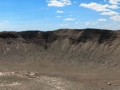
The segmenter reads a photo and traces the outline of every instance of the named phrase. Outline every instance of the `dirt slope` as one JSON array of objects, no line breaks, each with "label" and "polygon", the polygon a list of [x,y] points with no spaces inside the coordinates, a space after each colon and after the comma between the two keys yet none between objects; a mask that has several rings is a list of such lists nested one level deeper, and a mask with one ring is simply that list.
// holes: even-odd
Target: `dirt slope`
[{"label": "dirt slope", "polygon": [[[119,69],[120,67],[120,31],[115,31],[95,29],[88,29],[90,28],[82,30],[74,29],[75,30],[69,29],[61,29],[54,31],[42,32],[44,31],[34,31],[12,32],[0,32],[0,71],[1,73],[10,72],[16,72],[23,73],[23,76],[25,76],[23,72],[39,72],[40,76],[36,78],[32,79],[26,78],[15,76],[2,76],[0,82],[0,90],[41,90],[39,89],[46,90],[50,89],[53,90],[107,90],[120,90],[120,77],[119,79],[120,73]],[[18,84],[19,80],[23,80],[20,85]],[[6,79],[10,79],[6,81],[8,82],[8,83],[4,85]],[[23,83],[27,82],[27,84]],[[13,85],[16,84],[17,82],[17,85]],[[16,82],[11,82],[14,81]],[[12,86],[7,86],[10,85]]]},{"label": "dirt slope", "polygon": [[74,30],[61,29],[59,30],[46,32],[36,31],[13,32],[1,32],[0,35],[0,60],[4,60],[9,61],[13,60],[14,61],[23,62],[29,60],[37,60],[41,61],[45,60],[57,62],[72,63],[81,64],[85,63],[86,64],[93,64],[104,65],[108,67],[115,67],[119,66],[120,60],[119,62],[120,54],[120,31],[101,30],[97,29]]}]

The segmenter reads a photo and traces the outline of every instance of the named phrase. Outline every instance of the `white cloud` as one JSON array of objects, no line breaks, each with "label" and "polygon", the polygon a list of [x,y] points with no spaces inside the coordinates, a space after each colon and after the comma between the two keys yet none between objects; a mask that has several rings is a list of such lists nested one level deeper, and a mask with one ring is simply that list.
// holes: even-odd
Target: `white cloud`
[{"label": "white cloud", "polygon": [[120,0],[109,0],[109,3],[112,4],[116,4],[120,3]]},{"label": "white cloud", "polygon": [[104,6],[107,8],[113,9],[117,9],[120,8],[120,7],[119,7],[116,5],[111,5],[105,4]]},{"label": "white cloud", "polygon": [[106,9],[106,6],[101,4],[96,4],[98,3],[91,2],[90,4],[82,3],[81,2],[80,6],[91,9],[97,11],[109,11],[109,9]]},{"label": "white cloud", "polygon": [[97,22],[93,22],[92,25],[97,25],[99,23]]},{"label": "white cloud", "polygon": [[8,23],[10,21],[6,20],[4,22]]},{"label": "white cloud", "polygon": [[106,12],[102,12],[101,15],[106,15],[113,16],[111,15],[116,15],[120,14],[114,11],[108,11]]},{"label": "white cloud", "polygon": [[68,24],[60,24],[60,26],[64,27],[70,25]]},{"label": "white cloud", "polygon": [[57,16],[55,17],[60,18],[62,16]]},{"label": "white cloud", "polygon": [[68,15],[72,17],[74,15]]},{"label": "white cloud", "polygon": [[75,22],[75,24],[78,24],[80,22]]},{"label": "white cloud", "polygon": [[92,2],[88,4],[84,3],[82,3],[78,6],[80,6],[91,9],[97,11],[110,11],[110,9],[116,9],[120,8],[116,5],[111,5],[105,4],[105,5],[94,3],[96,2]]},{"label": "white cloud", "polygon": [[74,3],[79,3],[76,1],[74,1]]},{"label": "white cloud", "polygon": [[108,21],[105,19],[99,19],[96,21],[103,22]]},{"label": "white cloud", "polygon": [[64,11],[57,10],[56,12],[59,13],[64,13]]},{"label": "white cloud", "polygon": [[120,15],[117,15],[110,17],[111,20],[116,21],[120,21]]},{"label": "white cloud", "polygon": [[74,21],[76,19],[72,18],[67,18],[63,20],[70,21]]},{"label": "white cloud", "polygon": [[[110,9],[116,9],[120,8],[117,4],[120,2],[120,0],[110,0],[108,1],[112,4],[108,5],[110,4],[106,4],[104,5],[93,2],[89,3],[90,4],[82,3],[78,6],[80,6],[94,10],[100,12],[102,12],[101,15],[105,15],[112,16],[111,19],[115,21],[120,21],[120,14],[119,16],[120,13],[116,12]],[[97,21],[108,21],[105,19],[100,19]],[[105,0],[105,1],[106,1],[107,0]]]},{"label": "white cloud", "polygon": [[75,21],[75,24],[79,24],[80,22],[81,21],[77,21],[76,23]]},{"label": "white cloud", "polygon": [[46,0],[46,1],[48,4],[48,6],[61,7],[63,7],[67,5],[71,5],[71,1],[69,0]]},{"label": "white cloud", "polygon": [[50,17],[45,17],[45,19],[48,19]]},{"label": "white cloud", "polygon": [[91,25],[89,26],[94,26],[98,24],[98,22],[94,22],[90,21],[92,22],[85,22],[85,25],[87,26]]},{"label": "white cloud", "polygon": [[90,25],[90,22],[86,22],[85,24],[86,26]]}]

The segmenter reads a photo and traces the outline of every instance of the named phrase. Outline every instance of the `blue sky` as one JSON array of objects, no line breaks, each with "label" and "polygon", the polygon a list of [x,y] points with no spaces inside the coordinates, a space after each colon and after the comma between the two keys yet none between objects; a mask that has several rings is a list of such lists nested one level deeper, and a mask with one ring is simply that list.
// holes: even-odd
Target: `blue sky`
[{"label": "blue sky", "polygon": [[75,29],[92,28],[109,29],[116,30],[120,30],[120,0],[0,0],[0,31],[13,31],[32,30],[40,30],[45,31],[54,30],[62,28],[75,28]]}]

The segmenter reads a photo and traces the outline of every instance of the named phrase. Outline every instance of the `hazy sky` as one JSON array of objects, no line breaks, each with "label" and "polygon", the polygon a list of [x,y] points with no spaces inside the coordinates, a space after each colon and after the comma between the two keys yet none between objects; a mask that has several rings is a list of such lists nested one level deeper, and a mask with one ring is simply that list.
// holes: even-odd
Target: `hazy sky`
[{"label": "hazy sky", "polygon": [[120,30],[120,0],[0,0],[0,31],[7,30],[19,31],[24,30],[45,30],[43,31],[49,30],[53,30],[61,28],[96,28]]}]

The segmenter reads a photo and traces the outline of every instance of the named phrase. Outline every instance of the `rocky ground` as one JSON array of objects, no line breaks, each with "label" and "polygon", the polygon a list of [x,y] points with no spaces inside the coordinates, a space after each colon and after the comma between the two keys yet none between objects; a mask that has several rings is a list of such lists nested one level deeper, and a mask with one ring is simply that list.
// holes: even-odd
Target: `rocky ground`
[{"label": "rocky ground", "polygon": [[76,77],[70,76],[69,77],[56,75],[47,75],[37,72],[0,72],[0,90],[120,90],[120,78],[114,76],[102,77],[97,77],[90,75],[84,75],[80,77]]}]

